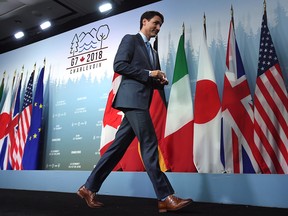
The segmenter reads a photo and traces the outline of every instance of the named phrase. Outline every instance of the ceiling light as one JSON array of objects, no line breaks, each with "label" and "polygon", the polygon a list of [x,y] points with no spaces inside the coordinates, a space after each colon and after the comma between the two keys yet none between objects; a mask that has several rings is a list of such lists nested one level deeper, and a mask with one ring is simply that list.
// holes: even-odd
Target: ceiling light
[{"label": "ceiling light", "polygon": [[50,21],[47,21],[43,22],[40,26],[42,30],[49,28],[51,26],[51,22]]},{"label": "ceiling light", "polygon": [[108,11],[112,9],[112,4],[110,3],[105,3],[100,6],[99,7],[99,11],[102,13]]},{"label": "ceiling light", "polygon": [[21,31],[20,31],[16,33],[15,32],[14,37],[17,39],[19,39],[23,37],[24,35],[25,34]]}]

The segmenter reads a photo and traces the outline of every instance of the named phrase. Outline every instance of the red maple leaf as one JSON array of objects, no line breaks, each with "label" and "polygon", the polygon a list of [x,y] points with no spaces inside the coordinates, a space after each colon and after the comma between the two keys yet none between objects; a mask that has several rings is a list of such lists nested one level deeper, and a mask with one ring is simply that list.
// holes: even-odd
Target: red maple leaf
[{"label": "red maple leaf", "polygon": [[121,123],[122,119],[122,116],[118,113],[122,113],[118,110],[113,108],[112,106],[112,102],[115,95],[114,95],[112,90],[111,90],[108,97],[107,104],[105,109],[103,122],[104,128],[107,125],[109,125],[117,129]]}]

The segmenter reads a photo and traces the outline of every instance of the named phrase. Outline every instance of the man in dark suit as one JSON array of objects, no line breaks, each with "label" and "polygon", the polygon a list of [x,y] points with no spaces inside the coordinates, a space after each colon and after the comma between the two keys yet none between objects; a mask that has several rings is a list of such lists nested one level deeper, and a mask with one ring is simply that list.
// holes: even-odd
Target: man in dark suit
[{"label": "man in dark suit", "polygon": [[85,184],[79,189],[77,193],[80,197],[84,198],[89,207],[96,208],[104,205],[96,199],[95,193],[98,192],[103,182],[123,156],[129,145],[136,135],[140,143],[141,154],[145,168],[151,181],[158,199],[158,204],[159,212],[174,211],[183,208],[193,201],[190,199],[182,199],[173,195],[174,191],[167,177],[161,170],[159,165],[158,150],[158,143],[155,131],[149,111],[149,107],[152,99],[153,91],[156,88],[163,89],[168,83],[165,73],[160,70],[159,58],[157,52],[153,50],[149,42],[150,38],[155,37],[158,33],[164,21],[163,15],[156,11],[147,11],[141,16],[140,23],[140,32],[135,35],[125,35],[120,44],[114,60],[114,71],[122,75],[122,80],[113,103],[113,107],[124,112],[125,115],[118,130],[114,141],[100,159],[93,171],[92,171]]}]

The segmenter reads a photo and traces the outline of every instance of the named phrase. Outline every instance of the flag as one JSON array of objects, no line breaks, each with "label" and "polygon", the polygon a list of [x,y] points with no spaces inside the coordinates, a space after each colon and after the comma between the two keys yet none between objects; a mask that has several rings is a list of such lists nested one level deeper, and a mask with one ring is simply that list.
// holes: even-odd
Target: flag
[{"label": "flag", "polygon": [[12,104],[11,115],[12,115],[12,119],[9,124],[8,130],[9,136],[9,161],[8,166],[9,164],[9,169],[14,169],[16,162],[13,157],[12,153],[18,152],[18,145],[19,141],[18,136],[18,128],[19,118],[20,104],[21,86],[23,73],[22,73],[20,78],[15,84],[16,88],[15,89],[14,100]]},{"label": "flag", "polygon": [[261,163],[261,169],[263,173],[269,173],[288,174],[288,122],[288,103],[287,92],[276,52],[268,26],[266,8],[265,9],[262,21],[260,41],[258,68],[254,98],[254,125],[255,129],[254,138],[256,144],[264,159]]},{"label": "flag", "polygon": [[8,136],[5,136],[4,138],[0,140],[0,170],[7,170],[8,168],[9,152],[8,140]]},{"label": "flag", "polygon": [[219,173],[223,172],[223,166],[220,157],[220,150],[221,106],[220,100],[211,59],[208,50],[206,38],[206,30],[204,25],[204,28],[202,42],[200,48],[198,72],[195,92],[194,121],[194,162],[199,173]]},{"label": "flag", "polygon": [[[167,111],[167,107],[165,94],[164,89],[154,89],[153,96],[150,107],[150,113],[155,130],[158,142],[158,146],[159,162],[160,168],[163,172],[166,171],[171,170],[170,168],[170,164],[169,159],[167,153],[167,145],[165,137],[165,127]],[[153,44],[153,48],[157,53],[158,51],[158,36],[156,36]],[[160,62],[157,63],[160,65]]]},{"label": "flag", "polygon": [[[151,117],[154,127],[158,142],[158,147],[159,163],[161,171],[165,171],[169,170],[169,165],[168,158],[166,150],[166,142],[164,136],[166,112],[166,108],[164,92],[165,91],[161,90],[155,89],[153,95],[150,107],[150,113]],[[136,136],[126,151],[122,159],[120,160],[118,169],[125,171],[145,171],[145,169],[140,150],[140,144]]]},{"label": "flag", "polygon": [[[115,73],[114,74],[112,82],[112,87],[109,93],[104,113],[102,127],[101,133],[100,148],[100,155],[101,157],[112,143],[115,137],[117,130],[121,123],[123,117],[123,113],[121,111],[117,110],[112,107],[112,103],[113,101],[121,81],[121,77],[119,74]],[[114,170],[118,170],[120,169],[119,162],[114,169]]]},{"label": "flag", "polygon": [[11,107],[12,93],[12,87],[8,87],[7,92],[3,106],[1,111],[0,118],[0,170],[7,170],[8,166],[9,156],[9,141],[8,130],[9,124],[11,120],[10,111]]},{"label": "flag", "polygon": [[25,91],[23,105],[19,115],[19,124],[17,132],[17,137],[18,141],[16,143],[16,147],[12,149],[12,155],[13,159],[15,162],[15,164],[13,168],[15,170],[21,170],[23,169],[22,164],[23,155],[26,142],[31,123],[32,103],[32,97],[33,87],[34,75],[35,71],[34,70],[31,74]]},{"label": "flag", "polygon": [[[258,150],[255,151],[255,145],[253,137],[254,131],[252,98],[246,76],[241,57],[238,47],[234,30],[233,16],[230,21],[230,25],[227,46],[226,61],[227,70],[224,77],[224,82],[222,104],[222,128],[223,144],[222,161],[226,172],[231,173],[250,173],[261,172],[257,163],[257,158],[261,157]],[[246,154],[249,157],[245,157]]]},{"label": "flag", "polygon": [[32,114],[31,119],[31,123],[25,147],[22,161],[22,165],[24,170],[33,170],[37,169],[38,165],[40,138],[42,126],[42,122],[43,102],[43,83],[44,71],[45,67],[44,66],[41,70],[39,75],[33,102]]},{"label": "flag", "polygon": [[[120,74],[114,73],[112,84],[112,88],[109,93],[103,118],[103,122],[101,135],[100,148],[100,155],[102,156],[114,140],[117,131],[121,123],[124,116],[123,112],[113,108],[112,105],[115,96],[119,87],[122,77]],[[138,140],[135,138],[130,145],[126,151],[123,157],[113,170],[115,171],[119,170],[128,171],[143,171],[144,167],[138,151]]]},{"label": "flag", "polygon": [[166,121],[165,130],[165,136],[167,148],[167,154],[171,168],[171,171],[176,172],[195,172],[196,170],[193,161],[193,106],[190,82],[186,57],[184,46],[184,25],[183,28],[183,32],[180,37],[177,51],[175,64],[172,84],[168,104]]},{"label": "flag", "polygon": [[[114,72],[112,83],[112,88],[109,93],[107,102],[103,118],[103,123],[101,136],[100,149],[101,157],[112,143],[115,137],[117,131],[122,121],[124,115],[123,112],[113,108],[112,105],[115,96],[121,81],[122,76]],[[158,148],[159,150],[159,159],[160,167],[162,171],[166,171],[169,167],[165,153],[164,130],[164,123],[166,115],[166,109],[163,97],[162,93],[158,90],[154,90],[154,94],[151,102],[150,111],[151,116],[159,144]],[[126,171],[144,171],[145,169],[139,148],[139,143],[137,138],[135,138],[130,145],[126,151],[124,155],[120,161],[113,170],[115,171],[119,170]]]},{"label": "flag", "polygon": [[153,96],[150,107],[150,113],[155,130],[158,142],[158,148],[159,162],[160,168],[163,172],[166,171],[171,170],[170,165],[170,159],[167,150],[168,146],[167,145],[167,141],[165,137],[165,126],[167,111],[165,96],[164,90],[156,89],[155,88],[153,95]]}]

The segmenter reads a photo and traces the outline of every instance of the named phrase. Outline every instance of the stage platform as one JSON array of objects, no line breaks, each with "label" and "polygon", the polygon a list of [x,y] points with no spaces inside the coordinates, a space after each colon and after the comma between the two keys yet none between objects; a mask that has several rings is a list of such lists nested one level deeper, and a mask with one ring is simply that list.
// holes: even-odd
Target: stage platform
[{"label": "stage platform", "polygon": [[[209,174],[187,173],[169,173],[168,171],[167,175],[175,191],[177,196],[185,198],[191,198],[197,202],[204,203],[227,204],[264,207],[281,208],[288,208],[288,198],[287,200],[288,189],[287,185],[288,179],[288,175],[241,174]],[[35,171],[0,171],[0,189],[8,189],[55,192],[71,193],[75,193],[78,189],[86,180],[91,171],[63,171],[37,170]],[[155,198],[155,194],[151,183],[146,172],[112,172],[108,177],[102,186],[99,194],[103,195],[128,197],[149,198]]]}]

